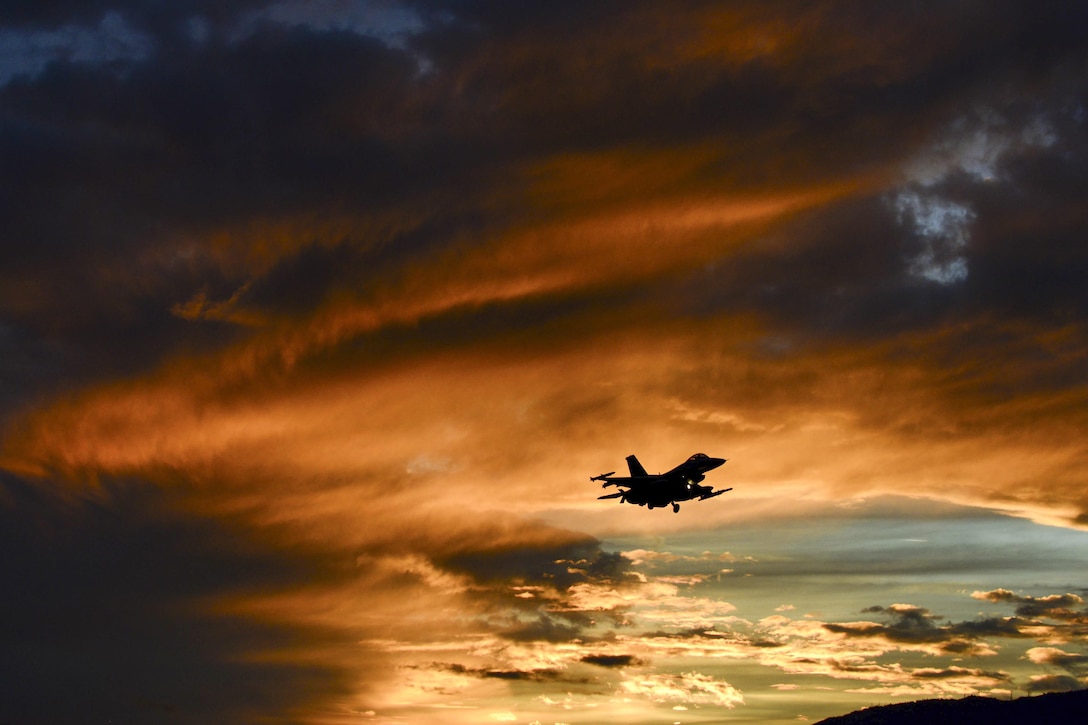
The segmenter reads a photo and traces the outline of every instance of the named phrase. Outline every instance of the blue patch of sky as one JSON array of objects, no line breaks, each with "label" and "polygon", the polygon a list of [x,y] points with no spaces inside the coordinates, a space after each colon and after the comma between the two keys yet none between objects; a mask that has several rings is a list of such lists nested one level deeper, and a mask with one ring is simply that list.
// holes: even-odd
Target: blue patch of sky
[{"label": "blue patch of sky", "polygon": [[304,27],[323,32],[334,31],[350,32],[374,38],[392,47],[404,48],[406,38],[423,30],[424,22],[413,9],[393,1],[355,0],[280,0],[260,9],[246,14],[240,20],[233,36],[236,42],[254,33],[261,24],[270,23],[291,27]]},{"label": "blue patch of sky", "polygon": [[265,24],[306,28],[319,32],[348,32],[375,39],[389,47],[412,53],[421,76],[430,72],[434,69],[431,60],[411,47],[407,40],[425,29],[425,21],[414,9],[392,0],[280,0],[242,16],[230,36],[230,41],[236,43],[245,40]]},{"label": "blue patch of sky", "polygon": [[[1041,525],[1030,521],[970,508],[939,506],[928,512],[920,511],[917,501],[903,499],[903,514],[895,515],[897,498],[878,499],[850,512],[829,508],[822,516],[738,524],[715,530],[677,533],[664,537],[613,538],[603,542],[606,550],[644,549],[678,555],[677,561],[654,560],[640,567],[649,575],[703,575],[707,577],[696,589],[699,595],[727,600],[738,607],[737,616],[757,620],[785,606],[793,618],[810,612],[827,621],[857,620],[863,608],[909,602],[955,621],[974,619],[981,610],[1008,616],[1012,608],[971,599],[971,591],[1003,588],[1035,596],[1083,590],[1088,584],[1083,562],[1088,560],[1088,532]],[[731,562],[718,558],[729,551]]]},{"label": "blue patch of sky", "polygon": [[[708,616],[706,626],[723,634],[748,629],[730,617],[753,622],[775,615],[826,622],[891,621],[888,614],[875,609],[903,603],[928,610],[934,627],[1012,616],[1016,604],[977,599],[971,593],[1005,588],[1033,597],[1070,592],[1083,595],[1088,582],[1083,562],[1088,560],[1088,532],[1043,525],[981,509],[899,497],[879,497],[846,510],[832,505],[808,516],[734,524],[710,530],[608,538],[601,543],[606,551],[646,551],[634,568],[652,579],[702,581],[679,589],[679,595],[729,602],[737,609],[719,622]],[[888,700],[865,689],[881,685],[878,680],[829,678],[825,673],[789,673],[758,659],[660,655],[654,663],[659,670],[696,671],[727,681],[744,692],[746,706],[727,713],[731,722],[787,723],[801,717],[817,719]],[[985,637],[995,656],[960,658],[952,654],[942,657],[896,648],[874,658],[875,663],[908,669],[956,666],[1008,672],[1009,681],[997,685],[1019,693],[1041,669],[1026,659],[1028,649],[1042,644],[1034,638]],[[681,633],[680,622],[671,627],[658,620],[649,627]]]},{"label": "blue patch of sky", "polygon": [[899,225],[913,228],[920,246],[909,259],[907,271],[911,276],[944,285],[952,285],[966,280],[969,272],[967,253],[970,240],[970,227],[977,215],[969,205],[943,195],[941,185],[955,175],[962,175],[977,185],[1008,182],[1001,167],[1008,158],[1052,147],[1060,140],[1053,124],[1043,115],[1036,115],[1018,125],[993,109],[981,106],[974,113],[957,118],[946,131],[943,137],[907,166],[906,174],[910,182],[895,193],[893,203]]},{"label": "blue patch of sky", "polygon": [[921,247],[911,259],[908,271],[911,275],[946,285],[966,280],[968,274],[967,260],[964,255],[969,237],[968,231],[970,222],[975,218],[975,213],[965,205],[936,196],[924,195],[908,190],[897,194],[895,201],[898,223],[910,223],[921,242]]},{"label": "blue patch of sky", "polygon": [[[0,88],[17,78],[35,79],[52,63],[59,61],[99,66],[120,62],[140,62],[151,56],[156,48],[155,38],[132,24],[120,13],[112,11],[105,13],[96,25],[69,24],[47,29],[0,28]],[[228,37],[231,42],[239,42],[251,36],[264,24],[309,28],[319,32],[344,31],[374,38],[391,47],[406,49],[408,37],[423,30],[424,22],[415,11],[395,2],[367,0],[281,0],[240,16]],[[184,31],[193,42],[199,45],[213,37],[211,23],[204,17],[194,16],[185,20]],[[422,56],[416,56],[421,72],[429,71],[430,61]]]},{"label": "blue patch of sky", "polygon": [[0,87],[16,78],[23,77],[32,79],[46,69],[50,63],[58,61],[92,65],[103,65],[121,61],[142,61],[154,51],[154,39],[133,26],[121,15],[115,12],[105,13],[96,26],[66,25],[51,29],[33,30],[0,28]]}]

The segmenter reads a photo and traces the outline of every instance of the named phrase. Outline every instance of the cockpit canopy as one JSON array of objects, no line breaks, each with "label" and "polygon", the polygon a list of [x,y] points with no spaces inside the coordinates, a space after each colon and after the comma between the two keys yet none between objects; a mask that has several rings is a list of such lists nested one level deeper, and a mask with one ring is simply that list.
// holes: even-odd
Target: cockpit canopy
[{"label": "cockpit canopy", "polygon": [[689,457],[688,462],[694,462],[710,458],[704,453],[696,453]]}]

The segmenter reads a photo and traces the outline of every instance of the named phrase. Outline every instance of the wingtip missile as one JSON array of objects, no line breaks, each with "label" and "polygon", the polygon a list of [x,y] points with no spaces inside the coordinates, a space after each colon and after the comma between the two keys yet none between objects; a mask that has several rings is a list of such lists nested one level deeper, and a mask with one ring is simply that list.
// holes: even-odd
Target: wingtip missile
[{"label": "wingtip missile", "polygon": [[598,476],[590,477],[590,481],[595,481],[602,480],[610,476],[614,475],[615,471],[599,474]]},{"label": "wingtip missile", "polygon": [[732,487],[729,488],[705,494],[700,496],[699,500],[705,500],[713,497],[718,496],[729,491],[733,490]]}]

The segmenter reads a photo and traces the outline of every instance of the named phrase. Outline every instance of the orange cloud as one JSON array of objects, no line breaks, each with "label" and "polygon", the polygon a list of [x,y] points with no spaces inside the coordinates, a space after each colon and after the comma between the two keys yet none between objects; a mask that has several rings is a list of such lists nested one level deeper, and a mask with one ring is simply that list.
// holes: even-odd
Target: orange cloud
[{"label": "orange cloud", "polygon": [[[894,350],[841,348],[755,361],[746,352],[761,334],[758,325],[739,319],[697,328],[653,323],[636,332],[603,332],[597,339],[512,355],[500,343],[488,343],[396,366],[378,364],[316,378],[303,366],[294,379],[231,385],[189,360],[143,381],[111,384],[27,415],[10,428],[4,442],[5,465],[18,471],[58,471],[90,481],[97,475],[166,477],[227,508],[261,509],[266,520],[312,522],[369,507],[393,509],[423,501],[438,508],[466,500],[483,510],[496,506],[528,515],[547,507],[601,510],[585,477],[622,463],[622,456],[635,451],[649,467],[665,469],[678,458],[709,447],[732,459],[721,472],[737,490],[729,496],[750,502],[751,508],[691,506],[682,525],[708,525],[715,516],[761,515],[760,500],[780,500],[786,491],[798,501],[904,492],[996,507],[1038,519],[1068,524],[1085,502],[1079,480],[1086,452],[1070,432],[1082,425],[1073,392],[1023,394],[1008,402],[986,404],[985,390],[949,380],[941,367],[918,360],[893,361]],[[608,508],[596,525],[613,518],[622,527],[626,508]],[[624,421],[623,448],[616,452],[612,426]],[[541,496],[540,481],[549,481],[548,496]],[[680,525],[667,517],[658,525]]]}]

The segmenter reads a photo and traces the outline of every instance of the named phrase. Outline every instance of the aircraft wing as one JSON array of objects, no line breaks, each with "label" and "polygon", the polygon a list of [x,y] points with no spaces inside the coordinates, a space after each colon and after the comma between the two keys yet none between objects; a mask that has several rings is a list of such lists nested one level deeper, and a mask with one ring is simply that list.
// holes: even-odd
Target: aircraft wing
[{"label": "aircraft wing", "polygon": [[590,479],[595,480],[603,481],[602,487],[613,485],[626,487],[630,489],[642,489],[656,485],[664,481],[663,477],[658,476],[642,477],[620,477],[601,476]]}]

